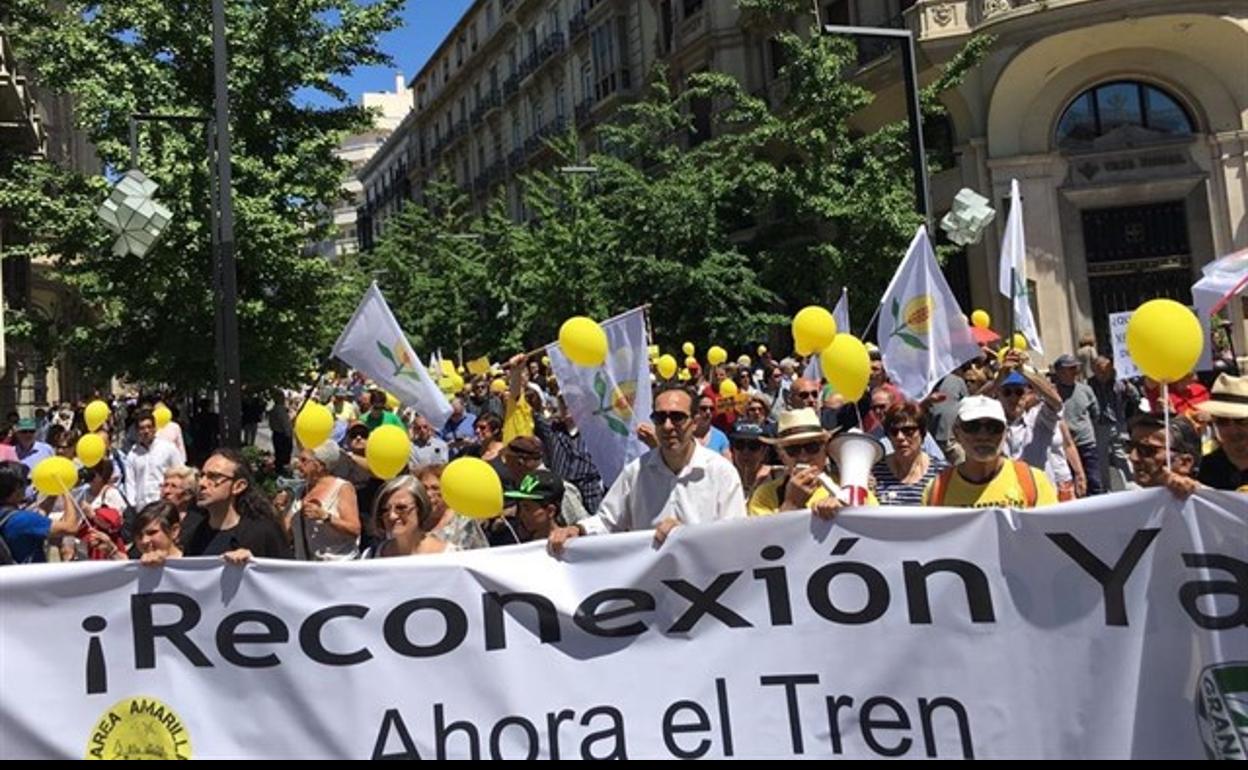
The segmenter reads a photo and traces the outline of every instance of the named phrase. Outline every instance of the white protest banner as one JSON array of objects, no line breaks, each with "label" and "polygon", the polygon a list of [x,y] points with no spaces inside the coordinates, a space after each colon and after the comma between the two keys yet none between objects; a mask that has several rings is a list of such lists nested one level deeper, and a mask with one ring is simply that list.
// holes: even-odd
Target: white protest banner
[{"label": "white protest banner", "polygon": [[265,561],[234,568],[214,559],[174,559],[162,568],[110,562],[0,567],[0,755],[3,759],[124,757],[253,758],[833,758],[1244,758],[1248,731],[1248,496],[1203,490],[1184,502],[1161,489],[1100,496],[1034,512],[860,507],[824,523],[803,512],[677,528],[657,550],[648,531],[576,539],[562,560],[548,556],[542,543],[462,553],[323,564]]},{"label": "white protest banner", "polygon": [[[1109,330],[1117,379],[1122,380],[1137,377],[1142,374],[1129,355],[1126,343],[1126,330],[1128,322],[1134,311],[1109,313]],[[1196,313],[1204,333],[1204,343],[1201,355],[1196,364],[1195,371],[1203,371],[1212,369],[1212,361],[1210,337],[1210,318]]]}]

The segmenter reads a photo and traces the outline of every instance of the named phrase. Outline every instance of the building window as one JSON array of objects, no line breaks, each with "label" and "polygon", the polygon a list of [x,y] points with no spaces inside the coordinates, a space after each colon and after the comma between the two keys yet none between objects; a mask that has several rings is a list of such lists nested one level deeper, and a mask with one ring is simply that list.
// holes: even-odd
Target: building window
[{"label": "building window", "polygon": [[449,80],[450,64],[449,58],[443,60],[442,77],[443,84]]},{"label": "building window", "polygon": [[594,99],[600,100],[617,91],[630,87],[628,70],[624,63],[625,19],[621,17],[604,23],[595,28],[591,34],[591,47],[594,75]]},{"label": "building window", "polygon": [[1060,149],[1074,151],[1144,144],[1169,138],[1190,136],[1194,131],[1192,118],[1178,101],[1157,87],[1134,81],[1113,81],[1087,90],[1074,99],[1062,114],[1056,129],[1056,144]]},{"label": "building window", "polygon": [[487,35],[493,32],[495,25],[495,9],[493,0],[492,0],[486,4],[486,31]]},{"label": "building window", "polygon": [[712,130],[712,103],[710,98],[703,96],[690,100],[690,108],[692,119],[690,134],[690,147],[696,146],[711,138]]},{"label": "building window", "polygon": [[456,50],[456,67],[462,66],[464,58],[465,46],[465,42],[462,37],[457,41]]},{"label": "building window", "polygon": [[521,148],[523,143],[522,124],[520,116],[518,112],[513,114],[512,123],[512,132],[511,147],[513,151]]},{"label": "building window", "polygon": [[780,77],[782,69],[788,64],[788,56],[784,44],[778,40],[773,38],[768,41],[768,46],[770,62],[770,74],[772,78]]},{"label": "building window", "polygon": [[544,127],[543,100],[542,95],[539,90],[532,98],[530,104],[530,111],[532,122],[532,129],[531,133],[536,134]]},{"label": "building window", "polygon": [[683,17],[688,18],[696,14],[702,10],[703,6],[703,0],[683,0]]},{"label": "building window", "polygon": [[567,115],[565,85],[561,82],[555,87],[555,116],[557,121],[563,121]]},{"label": "building window", "polygon": [[673,42],[673,32],[674,24],[672,0],[663,0],[660,7],[661,24],[662,34],[662,52],[665,54],[672,52]]}]

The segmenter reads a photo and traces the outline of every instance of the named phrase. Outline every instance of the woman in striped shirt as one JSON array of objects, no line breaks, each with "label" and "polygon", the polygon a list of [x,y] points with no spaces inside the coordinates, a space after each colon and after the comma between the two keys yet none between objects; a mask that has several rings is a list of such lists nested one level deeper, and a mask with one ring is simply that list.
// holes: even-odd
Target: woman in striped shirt
[{"label": "woman in striped shirt", "polygon": [[873,472],[876,482],[875,494],[881,505],[920,505],[923,491],[927,484],[947,466],[944,460],[930,456],[922,448],[926,421],[924,411],[919,405],[912,402],[897,402],[887,408],[882,422],[885,433],[894,450],[874,467]]}]

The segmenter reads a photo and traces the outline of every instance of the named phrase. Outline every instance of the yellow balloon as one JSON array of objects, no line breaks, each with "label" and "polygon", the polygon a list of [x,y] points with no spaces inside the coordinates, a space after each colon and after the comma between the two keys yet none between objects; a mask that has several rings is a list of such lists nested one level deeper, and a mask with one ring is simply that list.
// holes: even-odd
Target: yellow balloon
[{"label": "yellow balloon", "polygon": [[694,356],[696,349],[692,342],[687,341],[682,344],[682,352],[688,357]]},{"label": "yellow balloon", "polygon": [[977,309],[972,312],[971,319],[972,325],[977,328],[984,329],[989,329],[991,322],[990,315],[985,311],[981,309]]},{"label": "yellow balloon", "polygon": [[731,380],[725,379],[719,383],[718,393],[721,398],[734,398],[739,392],[737,385]]},{"label": "yellow balloon", "polygon": [[848,401],[853,402],[861,398],[867,387],[871,370],[869,353],[862,342],[852,335],[843,333],[836,335],[831,345],[820,353],[821,368],[825,377],[835,390]]},{"label": "yellow balloon", "polygon": [[446,465],[441,478],[441,492],[448,506],[457,513],[475,519],[487,519],[499,515],[503,508],[503,494],[501,481],[497,473],[486,461],[472,457],[461,457]]},{"label": "yellow balloon", "polygon": [[739,366],[749,367],[752,363],[752,359],[747,354],[743,354],[736,360]]},{"label": "yellow balloon", "polygon": [[325,442],[330,436],[333,430],[334,420],[332,413],[323,405],[309,400],[303,407],[295,420],[295,432],[301,446],[305,448],[314,448]]},{"label": "yellow balloon", "polygon": [[685,366],[690,369],[698,367],[698,361],[692,356],[688,356],[685,361]]},{"label": "yellow balloon", "polygon": [[449,377],[443,377],[439,379],[439,389],[445,394],[454,394],[454,381]]},{"label": "yellow balloon", "polygon": [[574,364],[585,367],[596,367],[602,365],[608,353],[608,341],[605,333],[599,324],[590,318],[578,316],[566,320],[560,328],[558,339],[561,350]]},{"label": "yellow balloon", "polygon": [[63,457],[55,456],[43,459],[35,467],[31,475],[31,480],[38,491],[46,495],[53,496],[68,493],[77,484],[78,474],[77,469],[71,460]]},{"label": "yellow balloon", "polygon": [[84,419],[89,431],[95,431],[109,419],[111,413],[107,404],[101,400],[94,400],[87,405],[84,411]]},{"label": "yellow balloon", "polygon": [[727,359],[727,353],[725,349],[719,346],[711,346],[707,352],[707,360],[710,365],[715,366],[724,363]]},{"label": "yellow balloon", "polygon": [[1028,350],[1029,347],[1025,336],[1021,333],[1016,332],[1013,336],[1011,342],[1011,347],[1017,350],[1024,351]]},{"label": "yellow balloon", "polygon": [[682,382],[690,380],[692,376],[688,369],[683,368],[679,370],[677,379]]},{"label": "yellow balloon", "polygon": [[386,409],[390,411],[394,411],[400,406],[400,402],[398,398],[389,392],[385,392],[386,400]]},{"label": "yellow balloon", "polygon": [[1155,299],[1145,303],[1135,310],[1127,323],[1126,344],[1131,358],[1143,374],[1159,382],[1172,383],[1191,373],[1203,349],[1203,333],[1199,320],[1187,307],[1171,299]]},{"label": "yellow balloon", "polygon": [[674,356],[667,354],[660,356],[657,362],[656,367],[661,378],[665,380],[671,379],[677,373],[678,364]]},{"label": "yellow balloon", "polygon": [[541,364],[545,367],[550,367],[551,361],[548,356],[543,356],[541,359]]},{"label": "yellow balloon", "polygon": [[794,318],[792,324],[792,332],[796,353],[805,356],[823,350],[832,344],[837,334],[836,322],[831,313],[822,307],[812,305],[802,309]]},{"label": "yellow balloon", "polygon": [[168,407],[162,403],[158,403],[153,410],[153,414],[155,425],[158,430],[162,428],[172,420],[172,414]]},{"label": "yellow balloon", "polygon": [[495,394],[502,394],[508,392],[508,386],[506,381],[500,378],[493,380],[490,385],[490,391]]},{"label": "yellow balloon", "polygon": [[80,438],[76,445],[76,456],[85,467],[92,468],[102,460],[106,452],[106,446],[102,437],[95,433],[87,433]]},{"label": "yellow balloon", "polygon": [[462,392],[465,386],[465,382],[462,376],[457,374],[450,378],[453,392],[457,393]]},{"label": "yellow balloon", "polygon": [[371,472],[378,478],[386,480],[393,478],[405,469],[408,464],[411,446],[410,441],[405,430],[395,425],[382,425],[369,433],[365,450],[365,457]]},{"label": "yellow balloon", "polygon": [[756,351],[758,356],[762,357],[767,353],[768,349],[766,345],[759,345]]}]

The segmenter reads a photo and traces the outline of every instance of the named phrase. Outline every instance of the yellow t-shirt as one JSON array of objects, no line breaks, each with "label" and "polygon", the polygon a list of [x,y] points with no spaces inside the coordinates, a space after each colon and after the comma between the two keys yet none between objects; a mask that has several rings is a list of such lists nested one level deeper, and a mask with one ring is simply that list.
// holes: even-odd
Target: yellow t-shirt
[{"label": "yellow t-shirt", "polygon": [[359,415],[356,407],[352,402],[344,400],[340,408],[337,408],[334,413],[335,419],[341,421],[349,423],[358,419]]},{"label": "yellow t-shirt", "polygon": [[[751,496],[747,504],[747,512],[749,516],[765,516],[780,513],[783,500],[781,490],[787,478],[787,476],[765,482],[757,487]],[[807,507],[828,497],[829,493],[825,487],[819,485],[812,493],[806,502]],[[878,506],[878,501],[872,492],[868,492],[867,506]],[[833,481],[839,485],[839,481],[833,476]]]},{"label": "yellow t-shirt", "polygon": [[[970,507],[977,508],[998,507],[1027,508],[1024,492],[1016,474],[1014,462],[1007,460],[995,477],[985,484],[973,484],[967,481],[955,469],[945,490],[944,498],[941,505],[951,507]],[[1033,467],[1027,466],[1031,474],[1036,491],[1036,507],[1051,505],[1058,503],[1056,492],[1045,474]],[[936,478],[923,490],[922,505],[932,505],[929,501]]]},{"label": "yellow t-shirt", "polygon": [[505,414],[503,424],[503,444],[507,444],[516,437],[525,436],[534,436],[535,430],[535,424],[531,407],[523,396],[517,402],[508,395],[504,398]]}]

